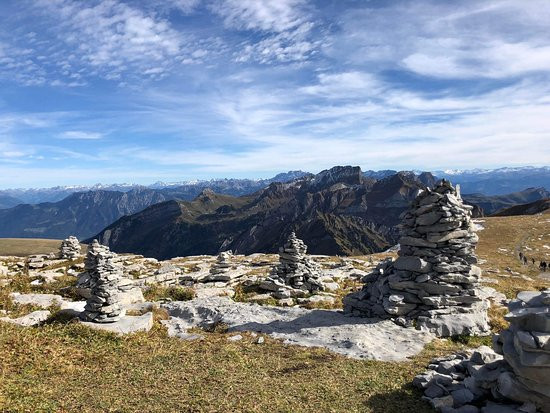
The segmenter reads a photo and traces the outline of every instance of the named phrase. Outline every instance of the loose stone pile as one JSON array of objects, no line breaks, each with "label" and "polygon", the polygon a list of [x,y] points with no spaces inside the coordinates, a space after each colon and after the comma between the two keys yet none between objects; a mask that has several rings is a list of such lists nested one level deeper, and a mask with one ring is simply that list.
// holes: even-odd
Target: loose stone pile
[{"label": "loose stone pile", "polygon": [[363,280],[368,284],[360,291],[344,298],[344,311],[355,315],[371,317],[394,318],[399,324],[408,325],[415,323],[418,328],[430,331],[440,336],[449,336],[463,334],[488,334],[487,311],[488,303],[479,297],[481,269],[474,265],[477,261],[474,250],[478,240],[471,218],[471,207],[463,204],[460,194],[447,180],[441,180],[433,190],[428,189],[419,194],[409,211],[402,218],[399,257],[394,262],[391,258],[383,262]]},{"label": "loose stone pile", "polygon": [[99,244],[95,239],[89,247],[85,262],[85,269],[90,277],[91,293],[81,317],[87,321],[91,321],[103,323],[115,322],[125,315],[125,311],[119,301],[119,289],[123,276],[122,266],[115,260],[116,254],[111,252],[108,247]]},{"label": "loose stone pile", "polygon": [[413,384],[424,390],[424,398],[443,413],[460,412],[478,412],[480,407],[485,413],[516,412],[550,412],[550,289],[542,292],[522,292],[509,305],[510,312],[504,317],[511,323],[510,327],[494,337],[493,350],[488,347],[481,347],[469,357],[465,354],[457,354],[435,360],[428,366],[430,370],[414,379]]},{"label": "loose stone pile", "polygon": [[61,242],[60,251],[59,257],[62,259],[66,259],[73,260],[81,256],[81,247],[79,242],[77,238],[73,236],[71,236]]},{"label": "loose stone pile", "polygon": [[315,292],[324,290],[324,284],[318,279],[320,275],[320,266],[311,259],[307,254],[307,247],[303,241],[297,238],[295,233],[292,232],[283,247],[279,248],[279,264],[273,268],[270,275],[265,281],[261,283],[260,287],[271,292],[274,297],[280,299],[302,296],[306,293],[311,292]]}]

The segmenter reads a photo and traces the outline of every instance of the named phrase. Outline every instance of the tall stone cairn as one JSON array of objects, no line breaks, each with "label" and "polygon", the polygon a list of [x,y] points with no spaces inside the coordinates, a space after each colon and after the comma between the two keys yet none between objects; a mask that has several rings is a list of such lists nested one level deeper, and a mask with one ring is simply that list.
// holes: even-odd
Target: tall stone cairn
[{"label": "tall stone cairn", "polygon": [[79,242],[77,238],[73,236],[71,236],[61,242],[59,257],[62,259],[66,259],[73,260],[80,257],[81,253],[81,247]]},{"label": "tall stone cairn", "polygon": [[358,316],[392,318],[401,325],[413,325],[441,336],[449,336],[463,334],[489,334],[487,319],[488,302],[479,297],[481,269],[475,265],[477,258],[474,251],[478,240],[474,225],[471,221],[471,206],[463,204],[459,191],[446,180],[440,180],[432,190],[428,189],[420,193],[402,219],[399,256],[394,262],[391,258],[383,262],[370,274],[364,278],[366,285],[362,290],[344,298],[344,311]]},{"label": "tall stone cairn", "polygon": [[103,323],[115,322],[125,315],[125,311],[122,307],[119,301],[119,285],[123,278],[123,269],[116,259],[117,255],[110,251],[108,247],[99,244],[95,239],[88,248],[88,253],[85,260],[85,271],[90,275],[91,294],[87,301],[84,312],[82,314],[82,318],[88,321]]},{"label": "tall stone cairn", "polygon": [[488,413],[513,412],[539,412],[550,413],[550,289],[540,292],[520,292],[516,300],[509,303],[509,312],[504,318],[510,322],[510,327],[493,338],[493,349],[484,346],[479,348],[470,355],[460,353],[432,360],[426,372],[415,377],[413,384],[423,390],[425,399],[439,411],[447,413],[456,412],[476,412],[480,411]]},{"label": "tall stone cairn", "polygon": [[509,307],[510,312],[504,318],[510,322],[510,327],[502,332],[494,339],[494,348],[497,353],[502,354],[512,371],[498,377],[498,390],[507,398],[521,402],[533,402],[545,413],[550,413],[550,289],[540,292],[525,291],[518,294],[517,299],[510,302]]},{"label": "tall stone cairn", "polygon": [[324,289],[323,285],[318,279],[320,275],[320,266],[307,255],[307,247],[301,239],[297,238],[296,234],[292,232],[283,246],[279,248],[279,264],[273,268],[269,277],[261,284],[261,288],[272,291],[275,298],[288,298],[303,295],[304,293],[320,291]]}]

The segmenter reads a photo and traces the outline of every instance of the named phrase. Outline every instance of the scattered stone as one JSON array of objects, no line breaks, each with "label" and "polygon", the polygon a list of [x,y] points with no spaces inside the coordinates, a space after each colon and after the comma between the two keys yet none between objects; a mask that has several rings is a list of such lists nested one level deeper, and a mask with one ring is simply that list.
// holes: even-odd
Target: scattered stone
[{"label": "scattered stone", "polygon": [[233,342],[242,340],[243,338],[243,336],[239,334],[236,335],[232,336],[231,335],[228,339],[228,340]]},{"label": "scattered stone", "polygon": [[60,247],[59,258],[63,259],[74,260],[81,256],[81,247],[79,242],[77,238],[73,236],[71,236],[64,240],[63,240]]},{"label": "scattered stone", "polygon": [[32,255],[28,257],[27,261],[27,265],[29,269],[38,269],[43,268],[46,266],[45,259],[47,259],[47,255]]},{"label": "scattered stone", "polygon": [[380,263],[374,271],[363,279],[367,283],[363,289],[344,298],[344,312],[357,316],[395,318],[402,325],[416,324],[417,328],[434,333],[441,337],[465,334],[472,335],[483,335],[489,333],[487,310],[489,302],[480,297],[480,268],[475,265],[477,258],[474,251],[478,240],[471,218],[471,207],[463,203],[458,190],[445,180],[441,180],[433,190],[427,190],[419,194],[409,211],[403,215],[399,257],[395,261],[391,258]]},{"label": "scattered stone", "polygon": [[[540,292],[521,292],[516,299],[509,303],[510,312],[505,317],[510,323],[510,327],[493,338],[493,349],[485,346],[479,348],[470,355],[461,353],[433,360],[428,367],[428,371],[416,377],[413,381],[413,385],[424,390],[424,397],[435,407],[443,413],[477,411],[498,413],[507,412],[550,412],[550,289]],[[453,399],[449,408],[440,405],[440,392],[436,387]],[[436,374],[444,370],[453,380],[442,382]]]},{"label": "scattered stone", "polygon": [[262,336],[258,337],[258,338],[256,342],[256,344],[263,344],[265,342],[265,338]]}]

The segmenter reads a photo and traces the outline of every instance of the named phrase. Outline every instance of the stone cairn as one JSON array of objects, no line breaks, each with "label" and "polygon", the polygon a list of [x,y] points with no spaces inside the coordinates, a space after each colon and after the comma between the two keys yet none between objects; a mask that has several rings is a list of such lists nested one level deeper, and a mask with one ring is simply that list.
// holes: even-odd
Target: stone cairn
[{"label": "stone cairn", "polygon": [[307,254],[307,247],[303,241],[296,237],[296,233],[292,232],[283,247],[279,247],[279,264],[273,268],[270,275],[260,286],[260,288],[270,291],[275,298],[282,299],[302,296],[308,293],[322,291],[324,288],[323,284],[318,279],[320,275],[320,267]]},{"label": "stone cairn", "polygon": [[64,259],[73,260],[81,256],[81,247],[79,242],[77,238],[73,236],[71,236],[61,242],[59,258]]},{"label": "stone cairn", "polygon": [[488,302],[479,297],[481,269],[474,265],[477,261],[474,250],[478,240],[471,218],[471,207],[463,204],[459,191],[446,180],[440,180],[433,190],[427,189],[418,195],[409,211],[404,214],[401,229],[399,257],[395,261],[391,258],[382,262],[374,271],[362,279],[367,283],[361,291],[348,295],[344,300],[344,311],[358,316],[392,318],[399,324],[405,326],[416,324],[417,328],[432,332],[440,336],[450,336],[464,334],[488,334],[487,312]]},{"label": "stone cairn", "polygon": [[89,247],[85,262],[85,270],[90,277],[91,292],[86,304],[84,312],[82,314],[82,318],[88,321],[103,323],[115,322],[125,315],[125,311],[119,301],[119,285],[123,277],[123,270],[121,265],[116,260],[117,255],[110,251],[108,247],[99,244],[95,239]]},{"label": "stone cairn", "polygon": [[542,292],[523,292],[518,294],[518,298],[509,304],[509,312],[504,318],[510,322],[510,327],[493,338],[493,349],[483,346],[469,356],[463,353],[432,360],[428,371],[416,377],[412,383],[424,391],[424,398],[440,411],[445,413],[460,412],[478,412],[480,408],[486,413],[516,412],[533,413],[538,412],[550,413],[550,289]]},{"label": "stone cairn", "polygon": [[211,268],[209,272],[213,275],[218,275],[227,273],[231,268],[233,264],[232,263],[233,255],[232,251],[225,251],[219,253],[216,260],[215,264]]}]

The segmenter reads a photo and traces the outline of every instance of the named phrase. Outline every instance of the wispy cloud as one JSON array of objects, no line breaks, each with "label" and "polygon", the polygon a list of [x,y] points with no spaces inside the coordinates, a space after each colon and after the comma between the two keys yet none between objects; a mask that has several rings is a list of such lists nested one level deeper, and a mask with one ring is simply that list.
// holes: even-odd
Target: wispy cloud
[{"label": "wispy cloud", "polygon": [[104,0],[93,3],[84,3],[71,0],[36,0],[37,5],[55,25],[59,41],[75,48],[75,54],[67,57],[64,63],[70,68],[74,66],[83,64],[109,78],[117,78],[128,71],[145,71],[154,68],[161,69],[148,74],[159,77],[180,52],[183,40],[181,35],[171,27],[169,22],[151,15],[145,15],[142,11],[127,4],[113,0]]},{"label": "wispy cloud", "polygon": [[104,138],[103,134],[95,132],[77,131],[67,131],[62,133],[59,137],[61,139],[84,140],[98,140]]},{"label": "wispy cloud", "polygon": [[204,0],[136,1],[112,0],[28,0],[23,8],[17,0],[6,0],[7,8],[0,9],[0,81],[3,90],[0,117],[0,175],[29,172],[37,182],[50,176],[53,185],[64,179],[55,168],[74,171],[79,180],[96,171],[107,180],[152,182],[158,179],[178,180],[187,177],[266,175],[286,169],[318,170],[340,163],[361,165],[369,168],[426,169],[548,163],[547,139],[550,133],[550,13],[545,0],[466,0],[458,3],[427,0],[385,2],[290,0]]},{"label": "wispy cloud", "polygon": [[[531,2],[505,0],[483,1],[468,1],[461,2],[437,2],[433,1],[415,2],[413,13],[410,2],[389,3],[387,7],[355,9],[346,13],[340,31],[326,49],[328,53],[352,63],[373,65],[379,69],[391,67],[401,67],[423,75],[444,78],[474,78],[479,77],[502,78],[540,71],[548,72],[550,68],[550,56],[548,23],[550,16],[547,5],[544,1],[535,0]],[[391,29],[387,26],[391,21]]]},{"label": "wispy cloud", "polygon": [[297,27],[305,22],[306,15],[304,9],[306,2],[305,0],[280,0],[276,1],[264,0],[217,0],[211,6],[213,11],[223,17],[226,26],[240,29],[255,30],[260,30],[268,32],[284,32]]}]

